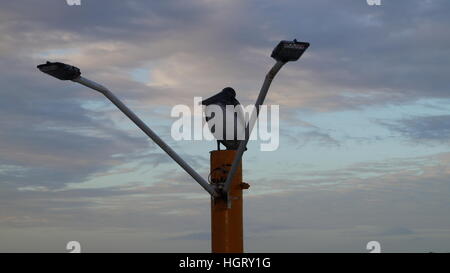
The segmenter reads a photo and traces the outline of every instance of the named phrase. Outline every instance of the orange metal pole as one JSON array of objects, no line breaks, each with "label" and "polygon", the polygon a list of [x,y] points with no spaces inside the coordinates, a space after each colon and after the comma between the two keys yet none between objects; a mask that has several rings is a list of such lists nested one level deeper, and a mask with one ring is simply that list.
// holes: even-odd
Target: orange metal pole
[{"label": "orange metal pole", "polygon": [[[242,182],[242,164],[240,164],[234,178],[231,183],[229,198],[228,202],[224,197],[211,198],[211,240],[213,253],[242,253],[244,249],[243,244],[243,197],[242,190],[248,188],[248,184]],[[217,150],[211,152],[211,180],[213,184],[224,183],[236,153],[236,150]]]}]

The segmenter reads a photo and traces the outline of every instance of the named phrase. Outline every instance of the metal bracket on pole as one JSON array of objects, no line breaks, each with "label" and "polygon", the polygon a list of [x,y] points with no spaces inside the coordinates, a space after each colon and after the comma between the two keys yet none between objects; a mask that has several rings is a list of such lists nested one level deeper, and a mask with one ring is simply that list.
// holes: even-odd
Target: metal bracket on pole
[{"label": "metal bracket on pole", "polygon": [[[277,61],[273,66],[266,76],[258,97],[255,103],[255,109],[252,114],[247,129],[246,127],[246,132],[248,132],[245,137],[245,140],[241,141],[231,167],[224,185],[223,192],[222,194],[228,194],[230,189],[231,182],[235,174],[240,163],[247,144],[251,133],[255,123],[258,117],[259,113],[260,106],[264,103],[265,98],[272,81],[278,72],[286,62],[281,61]],[[256,114],[256,118],[252,117]]]},{"label": "metal bracket on pole", "polygon": [[155,133],[138,117],[109,90],[105,87],[99,84],[80,76],[72,80],[73,81],[95,90],[101,93],[106,97],[114,104],[132,121],[149,137],[163,150],[174,160],[195,180],[210,194],[213,198],[219,196],[218,192],[204,179],[186,162],[173,150]]}]

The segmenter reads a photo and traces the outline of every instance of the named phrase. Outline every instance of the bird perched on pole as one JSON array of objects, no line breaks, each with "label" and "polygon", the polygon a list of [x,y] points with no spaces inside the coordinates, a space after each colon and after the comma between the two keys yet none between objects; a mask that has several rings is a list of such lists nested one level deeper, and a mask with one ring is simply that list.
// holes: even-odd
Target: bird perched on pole
[{"label": "bird perched on pole", "polygon": [[[207,121],[211,132],[217,140],[218,146],[218,150],[220,150],[220,143],[224,145],[227,150],[236,150],[241,142],[244,138],[243,131],[247,132],[242,108],[239,102],[236,98],[236,93],[234,89],[230,87],[226,87],[220,92],[207,99],[202,101],[202,105],[206,105],[206,109],[207,114],[210,106],[216,105],[222,112],[222,120],[218,120],[214,111],[213,110],[210,116],[206,115],[206,121]],[[233,106],[233,113],[229,113],[227,113],[226,105]],[[233,128],[233,133],[231,138],[227,136],[227,129]],[[232,114],[232,120],[227,120],[227,116],[229,117]],[[218,130],[217,126],[222,126],[222,130]],[[243,135],[238,139],[239,134]],[[214,122],[211,121],[215,118]]]}]

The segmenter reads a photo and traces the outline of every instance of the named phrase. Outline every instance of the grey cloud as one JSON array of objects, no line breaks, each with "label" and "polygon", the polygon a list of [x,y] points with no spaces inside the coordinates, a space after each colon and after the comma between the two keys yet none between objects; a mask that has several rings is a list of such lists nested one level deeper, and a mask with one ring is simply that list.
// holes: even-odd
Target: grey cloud
[{"label": "grey cloud", "polygon": [[396,133],[413,141],[421,143],[449,143],[450,139],[450,115],[439,115],[435,116],[420,116],[407,118],[396,121],[379,121],[379,123],[389,128],[392,132]]},{"label": "grey cloud", "polygon": [[[342,246],[354,243],[353,251],[365,251],[365,244],[374,238],[383,242],[389,240],[389,244],[383,245],[385,252],[413,249],[425,251],[440,250],[439,244],[430,243],[436,234],[440,234],[449,228],[448,217],[441,217],[448,212],[448,172],[437,164],[430,167],[424,167],[421,175],[404,173],[403,169],[408,169],[408,165],[405,161],[404,167],[389,175],[381,175],[364,179],[347,176],[345,188],[325,184],[320,187],[297,189],[289,187],[283,179],[276,179],[284,191],[276,193],[255,194],[251,189],[247,194],[245,215],[247,246],[248,251],[263,249],[267,251],[330,251],[343,251]],[[206,230],[209,223],[209,198],[205,195],[201,198],[193,198],[184,194],[174,195],[173,189],[178,193],[186,192],[185,188],[179,189],[172,184],[168,192],[166,183],[172,183],[166,176],[160,178],[160,184],[146,186],[138,183],[127,186],[96,189],[63,190],[55,192],[41,192],[25,191],[23,196],[13,203],[9,202],[8,210],[14,217],[4,212],[0,220],[3,227],[65,227],[89,233],[95,230],[107,231],[112,227],[118,229],[115,238],[111,238],[112,245],[127,234],[142,234],[149,230],[168,241],[205,241],[209,238]],[[418,236],[426,239],[426,245],[396,244],[399,240],[412,239]],[[262,246],[258,242],[276,237],[278,242]],[[448,154],[436,156],[443,162],[448,159]],[[191,185],[186,181],[178,180],[178,186]],[[325,237],[328,247],[318,248]],[[198,248],[208,252],[208,244]],[[158,251],[157,247],[149,245],[149,250]],[[340,241],[336,246],[332,245],[336,240]],[[257,181],[262,185],[268,181]],[[26,198],[28,202],[20,204]],[[27,207],[33,203],[33,208]]]},{"label": "grey cloud", "polygon": [[[450,43],[449,37],[438,33],[445,33],[450,21],[445,17],[449,8],[449,1],[387,1],[382,8],[369,7],[364,1],[312,1],[301,3],[302,9],[293,8],[299,2],[291,1],[284,5],[277,6],[279,12],[284,17],[275,17],[273,27],[282,30],[282,34],[295,33],[299,37],[310,41],[312,45],[310,51],[302,61],[302,69],[308,71],[307,76],[311,79],[320,79],[321,83],[316,89],[308,88],[310,92],[317,92],[322,86],[329,95],[314,97],[307,107],[322,106],[318,108],[326,111],[338,108],[361,107],[375,104],[398,103],[414,100],[421,97],[448,97],[448,84],[447,73],[450,62],[446,50]],[[315,16],[307,16],[312,12]],[[350,97],[344,93],[350,93]]]},{"label": "grey cloud", "polygon": [[304,130],[282,129],[280,131],[281,141],[287,140],[295,146],[293,147],[299,148],[303,147],[307,145],[317,145],[331,147],[337,147],[341,145],[341,142],[333,137],[332,135],[325,130],[318,128],[308,130]]},{"label": "grey cloud", "polygon": [[[135,137],[114,127],[114,124],[100,113],[83,108],[77,99],[85,94],[68,84],[56,87],[46,84],[45,80],[40,81],[33,73],[27,72],[36,70],[33,64],[26,68],[26,62],[7,63],[2,60],[0,86],[0,93],[1,97],[0,104],[2,114],[0,118],[0,149],[2,156],[0,160],[0,165],[11,166],[16,166],[0,173],[0,180],[4,183],[13,183],[17,186],[33,185],[37,186],[62,187],[71,182],[81,182],[91,174],[114,167],[121,163],[131,160],[132,155],[142,150],[151,148],[150,143],[144,136]],[[128,154],[128,157],[111,157],[116,154]]]},{"label": "grey cloud", "polygon": [[192,233],[181,235],[168,238],[170,240],[210,240],[211,236],[210,232],[194,232],[196,233]]},{"label": "grey cloud", "polygon": [[[34,30],[45,29],[51,29],[77,33],[87,37],[118,39],[140,38],[138,36],[148,36],[148,32],[153,32],[152,38],[157,38],[164,31],[174,27],[190,26],[202,18],[201,14],[208,14],[208,8],[199,1],[187,3],[183,1],[152,1],[151,3],[139,1],[125,1],[113,0],[106,3],[98,1],[85,1],[81,7],[70,7],[64,1],[54,0],[45,0],[38,3],[31,1],[17,1],[5,3],[2,15],[19,32],[29,27]],[[129,31],[131,27],[134,31]]]},{"label": "grey cloud", "polygon": [[404,227],[395,227],[393,228],[389,228],[381,232],[379,235],[389,236],[394,235],[409,235],[414,233],[414,231],[408,228]]},{"label": "grey cloud", "polygon": [[[321,1],[297,2],[288,0],[281,5],[277,3],[263,2],[255,7],[251,4],[234,1],[218,3],[195,1],[188,4],[182,1],[166,2],[113,1],[107,4],[92,2],[83,7],[74,9],[58,2],[45,2],[31,12],[28,6],[20,2],[9,3],[4,9],[17,17],[13,22],[21,22],[22,28],[16,30],[6,23],[6,31],[17,33],[10,38],[16,41],[13,51],[31,49],[36,53],[39,47],[59,49],[73,42],[73,47],[81,49],[81,55],[69,57],[71,61],[78,60],[88,73],[100,78],[117,78],[122,68],[136,68],[153,63],[155,71],[173,79],[177,83],[185,84],[185,88],[173,86],[163,87],[138,85],[125,77],[113,84],[121,89],[131,89],[131,98],[153,98],[176,93],[185,101],[189,97],[218,89],[229,80],[242,91],[244,99],[254,96],[255,85],[259,83],[270,60],[267,56],[276,39],[296,37],[310,41],[313,45],[298,65],[289,65],[289,70],[284,73],[281,86],[290,96],[291,102],[304,101],[310,109],[328,110],[361,107],[368,105],[405,102],[426,96],[447,97],[446,87],[448,83],[445,72],[450,62],[446,57],[445,50],[450,42],[445,36],[436,34],[433,30],[442,31],[449,25],[445,16],[449,4],[445,1],[390,1],[381,8],[370,7],[363,1]],[[303,86],[302,81],[310,84],[304,91],[315,95],[306,96],[297,90]],[[41,33],[43,38],[28,39],[29,33]],[[68,40],[57,39],[59,33],[70,33]],[[56,12],[47,18],[47,11],[50,6],[55,6]],[[107,41],[115,47],[94,46]],[[48,40],[44,34],[53,32],[57,35]],[[105,11],[98,16],[92,15],[100,9]],[[26,25],[27,20],[36,27]],[[178,54],[188,54],[188,59]],[[198,91],[186,93],[186,89]],[[247,12],[250,7],[253,12]]]}]

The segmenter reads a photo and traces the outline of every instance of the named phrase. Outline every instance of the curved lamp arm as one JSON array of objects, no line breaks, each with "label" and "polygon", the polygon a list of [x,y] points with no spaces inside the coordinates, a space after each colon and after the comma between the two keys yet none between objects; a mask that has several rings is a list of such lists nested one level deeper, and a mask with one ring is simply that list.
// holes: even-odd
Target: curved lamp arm
[{"label": "curved lamp arm", "polygon": [[213,197],[217,197],[219,195],[212,186],[202,177],[186,162],[169,146],[155,133],[137,116],[110,91],[105,87],[84,77],[80,76],[71,80],[73,81],[95,90],[103,94],[107,98],[115,105],[137,126],[177,163]]},{"label": "curved lamp arm", "polygon": [[[250,121],[246,130],[245,140],[241,141],[235,156],[230,170],[225,181],[223,189],[223,193],[228,194],[229,190],[230,190],[231,182],[237,170],[240,163],[247,144],[253,128],[256,122],[259,112],[260,107],[264,102],[265,98],[267,94],[272,81],[278,72],[283,66],[287,62],[277,61],[273,66],[266,76],[258,97],[255,103],[255,109],[252,114]],[[256,114],[256,118],[252,117]]]}]

